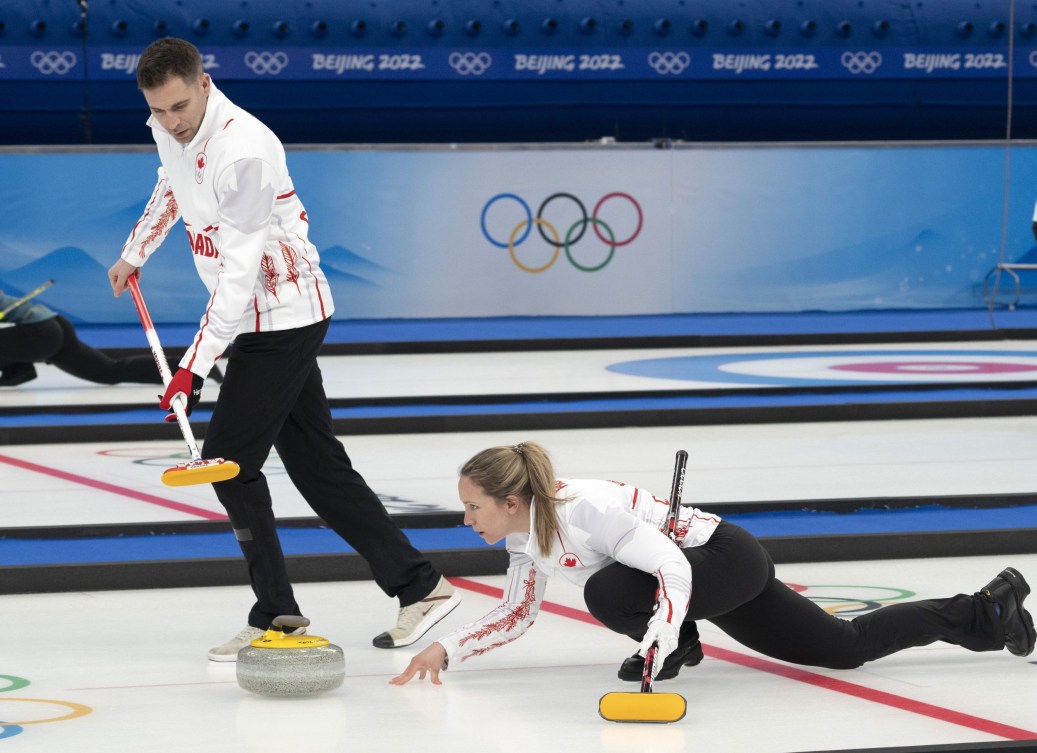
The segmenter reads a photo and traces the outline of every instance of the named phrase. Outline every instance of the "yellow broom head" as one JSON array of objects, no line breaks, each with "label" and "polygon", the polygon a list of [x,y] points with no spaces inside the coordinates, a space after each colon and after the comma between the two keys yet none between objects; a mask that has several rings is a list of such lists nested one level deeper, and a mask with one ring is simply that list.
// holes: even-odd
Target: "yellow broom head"
[{"label": "yellow broom head", "polygon": [[163,483],[169,486],[186,486],[191,485],[213,483],[230,479],[238,475],[240,469],[237,463],[219,458],[212,459],[201,459],[186,463],[182,463],[163,472],[161,478]]},{"label": "yellow broom head", "polygon": [[686,715],[686,701],[683,696],[675,693],[629,692],[611,692],[602,696],[599,702],[599,715],[610,722],[670,723],[678,721]]}]

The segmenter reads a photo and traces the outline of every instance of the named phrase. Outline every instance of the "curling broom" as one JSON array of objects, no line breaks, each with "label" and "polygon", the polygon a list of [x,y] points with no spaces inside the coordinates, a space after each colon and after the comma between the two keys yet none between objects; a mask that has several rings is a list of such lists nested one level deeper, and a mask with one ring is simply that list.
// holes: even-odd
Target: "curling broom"
[{"label": "curling broom", "polygon": [[[599,701],[599,715],[609,721],[624,722],[673,723],[685,717],[687,704],[684,697],[676,693],[654,693],[652,688],[654,667],[657,653],[657,645],[653,644],[647,653],[640,692],[613,692],[605,694]],[[679,450],[677,454],[665,532],[671,540],[676,541],[676,529],[688,455],[687,451]]]},{"label": "curling broom", "polygon": [[[220,458],[202,459],[186,416],[186,398],[178,393],[170,403],[182,434],[192,458],[190,462],[179,464],[164,471],[161,477],[163,483],[170,486],[183,486],[207,483],[213,483],[230,479],[238,475],[240,468],[236,462]],[[157,366],[166,388],[173,378],[139,286],[136,274],[132,274],[127,281],[131,294]]]},{"label": "curling broom", "polygon": [[48,289],[56,281],[53,279],[49,279],[31,291],[14,301],[0,311],[0,320],[4,319],[9,313],[20,306]]}]

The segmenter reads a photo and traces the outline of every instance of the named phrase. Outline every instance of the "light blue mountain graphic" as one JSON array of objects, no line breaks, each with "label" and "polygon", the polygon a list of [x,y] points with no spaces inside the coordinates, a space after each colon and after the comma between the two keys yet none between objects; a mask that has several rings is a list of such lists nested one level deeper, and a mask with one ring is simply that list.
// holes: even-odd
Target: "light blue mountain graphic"
[{"label": "light blue mountain graphic", "polygon": [[3,270],[20,266],[35,257],[35,254],[28,252],[18,250],[13,246],[0,240],[0,275],[3,275]]},{"label": "light blue mountain graphic", "polygon": [[938,273],[951,260],[957,260],[961,255],[961,245],[935,231],[926,229],[919,232],[906,242],[888,237],[875,237],[862,242],[802,257],[793,262],[785,261],[757,266],[768,279],[775,279],[809,285],[837,283],[892,275]]},{"label": "light blue mountain graphic", "polygon": [[906,239],[889,234],[879,235],[857,243],[794,259],[757,265],[750,274],[758,287],[753,295],[780,296],[802,310],[817,309],[952,307],[970,307],[982,304],[975,290],[976,284],[997,261],[989,252],[970,247],[971,237],[952,231],[945,233],[926,228],[918,231]]},{"label": "light blue mountain graphic", "polygon": [[321,266],[334,290],[340,287],[357,286],[372,288],[379,288],[393,276],[392,271],[341,245],[334,245],[320,250]]},{"label": "light blue mountain graphic", "polygon": [[74,247],[62,247],[19,268],[5,272],[0,280],[5,290],[11,291],[15,288],[28,292],[48,279],[54,279],[56,283],[35,300],[61,313],[73,322],[98,321],[97,316],[117,317],[122,307],[117,306],[108,286],[106,270],[81,249]]},{"label": "light blue mountain graphic", "polygon": [[[107,279],[108,259],[103,264],[78,246],[63,246],[20,267],[0,273],[0,288],[10,295],[23,295],[49,278],[57,282],[37,299],[77,324],[134,324],[138,322],[136,311],[128,294],[116,299],[111,293]],[[164,245],[149,260],[143,269],[141,283],[151,315],[156,324],[195,324],[205,310],[208,294],[197,275],[185,235],[175,229]],[[387,287],[393,275],[392,271],[340,245],[325,248],[321,256],[321,265],[341,305],[353,304],[359,313],[370,308],[379,292]],[[118,214],[137,218],[137,209],[128,209]]]},{"label": "light blue mountain graphic", "polygon": [[[132,301],[126,296],[117,299],[112,295],[107,278],[107,267],[94,259],[80,247],[66,246],[57,249],[19,268],[0,274],[0,288],[8,289],[31,290],[47,279],[55,279],[55,284],[37,299],[76,323],[132,323],[138,321]],[[208,296],[194,270],[192,259],[185,249],[181,254],[169,254],[169,260],[152,257],[145,269],[141,284],[154,322],[197,322]]]}]

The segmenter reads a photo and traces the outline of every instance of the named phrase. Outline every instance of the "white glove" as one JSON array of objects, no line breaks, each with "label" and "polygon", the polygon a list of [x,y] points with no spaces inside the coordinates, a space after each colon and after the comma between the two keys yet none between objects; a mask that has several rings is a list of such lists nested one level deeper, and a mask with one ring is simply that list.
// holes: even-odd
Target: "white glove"
[{"label": "white glove", "polygon": [[661,619],[652,619],[649,624],[641,645],[640,652],[645,658],[654,643],[657,647],[656,656],[652,671],[652,679],[656,677],[661,669],[668,655],[678,647],[678,631],[675,626]]}]

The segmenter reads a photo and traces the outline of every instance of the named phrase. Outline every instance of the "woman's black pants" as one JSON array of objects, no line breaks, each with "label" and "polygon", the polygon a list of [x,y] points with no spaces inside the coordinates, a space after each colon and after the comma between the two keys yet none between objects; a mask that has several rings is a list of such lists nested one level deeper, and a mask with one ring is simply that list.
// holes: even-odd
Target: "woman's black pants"
[{"label": "woman's black pants", "polygon": [[[724,520],[705,545],[682,550],[691,564],[693,585],[690,606],[682,636],[693,631],[696,619],[710,621],[740,643],[767,656],[794,663],[832,668],[851,668],[910,647],[942,641],[976,651],[1000,650],[1005,646],[995,605],[979,596],[960,594],[952,597],[888,605],[851,620],[836,617],[776,579],[773,562],[761,544],[746,530]],[[652,575],[615,563],[592,575],[585,587],[585,598],[590,614],[612,630],[641,641],[654,606],[657,581]]]}]

